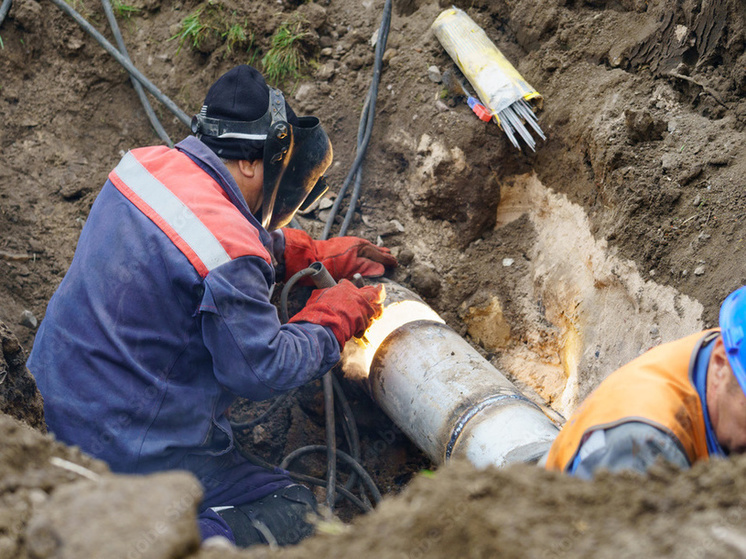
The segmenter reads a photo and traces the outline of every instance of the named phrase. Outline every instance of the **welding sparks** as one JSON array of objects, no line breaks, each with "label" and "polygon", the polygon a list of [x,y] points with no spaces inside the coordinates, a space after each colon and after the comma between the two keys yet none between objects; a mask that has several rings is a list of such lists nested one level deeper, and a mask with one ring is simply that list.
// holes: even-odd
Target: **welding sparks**
[{"label": "welding sparks", "polygon": [[444,323],[443,319],[434,311],[422,302],[411,300],[405,300],[392,303],[385,307],[381,316],[374,320],[361,338],[354,338],[345,345],[342,355],[343,368],[346,376],[359,379],[368,377],[371,365],[376,352],[385,339],[393,332],[408,323],[423,320]]}]

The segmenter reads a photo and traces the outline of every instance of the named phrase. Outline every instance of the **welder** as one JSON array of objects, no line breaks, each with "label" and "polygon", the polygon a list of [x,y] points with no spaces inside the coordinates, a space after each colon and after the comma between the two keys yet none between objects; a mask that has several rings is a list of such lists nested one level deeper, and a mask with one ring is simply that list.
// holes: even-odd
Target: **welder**
[{"label": "welder", "polygon": [[[220,534],[241,546],[270,542],[282,545],[297,542],[313,530],[306,517],[317,505],[310,489],[293,483],[284,470],[269,471],[251,464],[237,451],[226,411],[238,396],[262,401],[319,378],[340,360],[340,348],[380,312],[384,289],[379,284],[358,288],[346,279],[354,275],[377,276],[397,263],[388,250],[353,236],[318,242],[302,231],[286,227],[299,209],[308,207],[326,191],[324,175],[332,160],[332,144],[316,117],[297,117],[279,90],[268,87],[258,70],[244,65],[229,70],[211,86],[189,136],[172,149],[162,146],[138,148],[127,153],[108,177],[85,222],[71,266],[50,302],[28,362],[44,398],[47,425],[57,438],[107,462],[115,472],[142,473],[178,469],[193,471],[205,489],[199,519],[203,539]],[[277,310],[270,300],[275,281],[285,280],[315,261],[322,261],[339,284],[313,292],[306,306],[285,325],[279,322]]]},{"label": "welder", "polygon": [[746,452],[746,344],[743,339],[746,328],[746,287],[740,287],[725,299],[719,312],[719,327],[655,347],[608,376],[581,405],[564,426],[547,454],[545,467],[588,479],[601,469],[612,471],[631,470],[644,473],[660,459],[684,469],[699,461]]}]

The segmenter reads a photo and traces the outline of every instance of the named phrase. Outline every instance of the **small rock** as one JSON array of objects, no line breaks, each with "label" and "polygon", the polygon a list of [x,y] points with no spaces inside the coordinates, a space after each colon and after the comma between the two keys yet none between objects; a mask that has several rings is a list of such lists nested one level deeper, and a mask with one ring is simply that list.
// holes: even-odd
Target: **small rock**
[{"label": "small rock", "polygon": [[315,94],[315,89],[313,85],[306,83],[300,85],[294,97],[298,101],[305,101],[316,95]]},{"label": "small rock", "polygon": [[629,139],[634,143],[649,141],[660,140],[664,131],[667,130],[667,122],[659,118],[655,118],[648,110],[637,111],[628,109],[624,113],[626,126]]},{"label": "small rock", "polygon": [[664,170],[668,171],[678,166],[677,157],[672,154],[664,154],[661,159],[661,166]]},{"label": "small rock", "polygon": [[32,330],[36,329],[38,325],[38,321],[34,314],[29,310],[24,310],[21,314],[20,324]]},{"label": "small rock", "polygon": [[699,265],[701,266],[696,267],[694,271],[694,275],[698,276],[702,276],[705,272],[705,266],[703,265]]},{"label": "small rock", "polygon": [[382,60],[385,63],[389,63],[393,57],[394,59],[398,53],[399,52],[395,49],[387,49],[384,53]]},{"label": "small rock", "polygon": [[692,202],[692,205],[695,206],[695,207],[700,205],[702,200],[700,194],[696,195]]},{"label": "small rock", "polygon": [[504,258],[502,261],[502,266],[505,267],[510,267],[514,263],[514,259],[510,258]]},{"label": "small rock", "polygon": [[413,268],[411,276],[411,281],[414,288],[422,297],[431,298],[437,297],[441,290],[441,286],[440,277],[436,270],[426,265],[420,264]]},{"label": "small rock", "polygon": [[654,277],[656,274],[657,273],[655,269],[651,269],[649,272],[649,275],[652,277]]},{"label": "small rock", "polygon": [[349,67],[353,70],[359,70],[363,67],[364,63],[364,61],[361,57],[357,56],[353,56],[349,58],[348,63]]},{"label": "small rock", "polygon": [[447,104],[442,101],[442,100],[438,99],[435,103],[435,106],[438,112],[446,112],[450,110],[450,109]]},{"label": "small rock", "polygon": [[407,266],[413,262],[414,256],[414,252],[410,249],[406,248],[402,248],[399,253],[398,257],[398,261],[401,266]]},{"label": "small rock", "polygon": [[308,2],[300,5],[297,11],[310,25],[314,30],[318,30],[323,27],[327,20],[327,10],[319,4],[314,2]]},{"label": "small rock", "polygon": [[257,445],[266,442],[270,435],[265,427],[261,425],[256,425],[252,432],[252,436],[254,445]]},{"label": "small rock", "polygon": [[331,57],[333,53],[333,49],[330,47],[326,47],[321,49],[320,54],[321,57],[327,57],[325,58]]},{"label": "small rock", "polygon": [[390,222],[396,229],[399,232],[404,232],[405,230],[404,226],[398,220],[394,219],[393,218]]},{"label": "small rock", "polygon": [[336,68],[336,62],[333,60],[329,60],[318,69],[316,75],[319,80],[323,81],[327,81],[332,78],[335,72]]},{"label": "small rock", "polygon": [[324,197],[320,199],[319,204],[319,208],[320,210],[324,210],[332,207],[333,206],[333,202],[330,198],[326,197]]},{"label": "small rock", "polygon": [[441,83],[442,77],[440,69],[437,66],[433,65],[427,69],[427,75],[430,80],[435,83]]}]

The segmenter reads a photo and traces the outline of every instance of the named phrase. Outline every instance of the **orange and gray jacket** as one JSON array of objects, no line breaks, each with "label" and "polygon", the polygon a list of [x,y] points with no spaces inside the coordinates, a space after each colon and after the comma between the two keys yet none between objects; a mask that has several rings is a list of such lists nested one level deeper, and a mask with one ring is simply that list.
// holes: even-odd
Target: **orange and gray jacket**
[{"label": "orange and gray jacket", "polygon": [[[654,444],[660,446],[660,440],[674,441],[675,453],[683,454],[689,464],[706,459],[710,456],[704,406],[693,375],[697,366],[706,377],[706,362],[696,364],[700,348],[712,343],[718,331],[708,331],[655,347],[608,376],[583,403],[564,426],[547,455],[546,469],[572,472],[581,448],[593,433],[600,431],[611,433],[623,426],[638,425],[637,435],[656,433]],[[641,445],[630,445],[630,452],[637,451]]]}]

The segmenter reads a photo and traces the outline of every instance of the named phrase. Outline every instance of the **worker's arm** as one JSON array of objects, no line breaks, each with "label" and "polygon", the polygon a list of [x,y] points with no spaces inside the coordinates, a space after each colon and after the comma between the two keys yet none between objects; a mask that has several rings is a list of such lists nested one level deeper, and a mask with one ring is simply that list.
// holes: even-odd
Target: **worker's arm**
[{"label": "worker's arm", "polygon": [[624,470],[631,470],[644,473],[660,459],[669,462],[682,469],[687,469],[690,465],[686,455],[677,441],[661,430],[643,422],[628,422],[605,430],[601,429],[593,432],[580,447],[575,459],[568,470],[570,474],[583,479],[591,479],[600,469],[616,472]]},{"label": "worker's arm", "polygon": [[213,356],[213,369],[219,382],[237,395],[254,400],[261,400],[302,385],[322,376],[340,359],[340,346],[331,328],[305,322],[281,325],[275,306],[271,304],[269,288],[273,280],[273,272],[269,265],[259,257],[245,256],[233,260],[211,271],[205,279],[203,300],[199,310],[205,344]]}]

